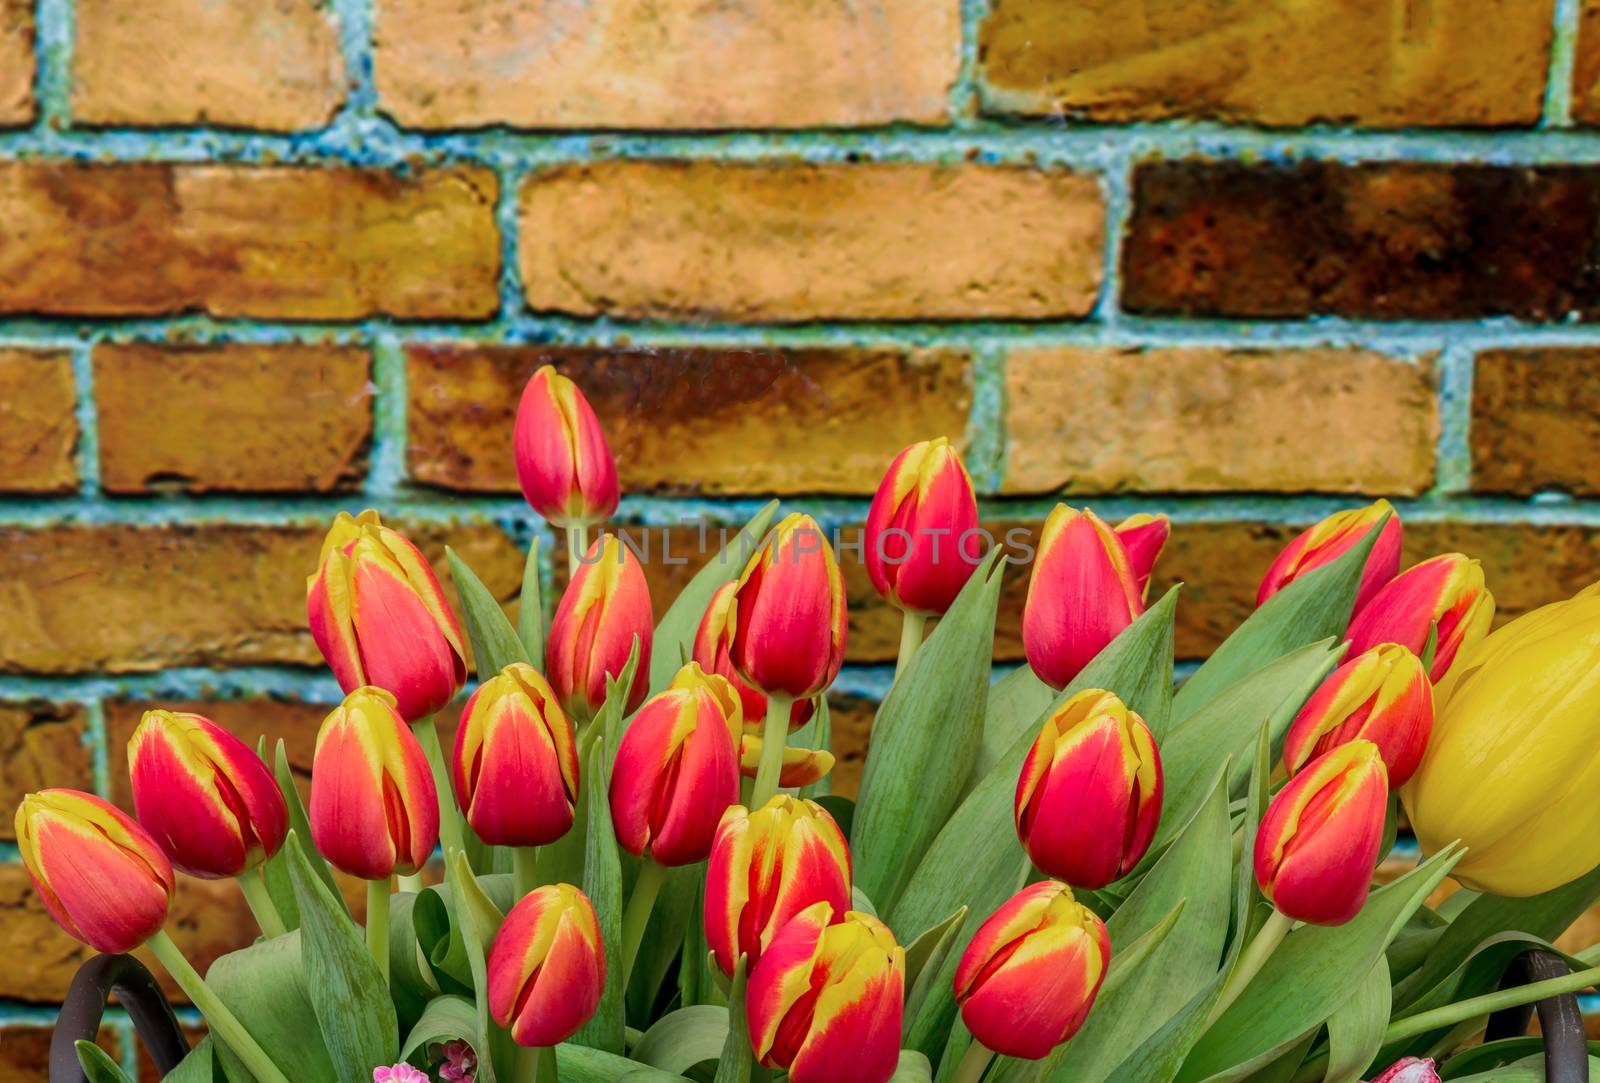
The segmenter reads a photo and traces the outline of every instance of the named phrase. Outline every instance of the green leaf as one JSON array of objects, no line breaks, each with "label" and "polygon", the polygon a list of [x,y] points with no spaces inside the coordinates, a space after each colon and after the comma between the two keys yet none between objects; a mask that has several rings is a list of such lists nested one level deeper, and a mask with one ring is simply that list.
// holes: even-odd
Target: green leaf
[{"label": "green leaf", "polygon": [[545,623],[543,610],[538,537],[533,537],[525,562],[519,598],[519,608],[518,637],[530,662],[542,671],[545,652]]},{"label": "green leaf", "polygon": [[959,803],[980,744],[993,646],[994,624],[1002,577],[995,570],[1000,551],[996,549],[977,567],[946,614],[894,684],[877,713],[859,792],[851,839],[854,882],[885,910],[891,909],[912,872],[917,859]]},{"label": "green leaf", "polygon": [[[299,926],[298,908],[295,902],[292,884],[287,867],[287,857],[280,846],[278,853],[261,865],[261,874],[274,908],[285,926],[285,931],[292,931]],[[274,764],[268,750],[267,739],[264,735],[259,737],[256,746],[257,755],[270,772],[274,770]]]},{"label": "green leaf", "polygon": [[[560,1083],[659,1083],[686,1083],[685,1077],[646,1066],[634,1060],[604,1051],[568,1042],[555,1047],[555,1056]],[[548,1077],[541,1073],[540,1080],[544,1081]]]},{"label": "green leaf", "polygon": [[[1455,1076],[1450,1076],[1454,1083],[1545,1083],[1544,1057],[1542,1053],[1503,1066],[1494,1068],[1479,1074]],[[1588,1079],[1593,1080],[1600,1079],[1600,1059],[1591,1054],[1588,1063]]]},{"label": "green leaf", "polygon": [[909,1028],[955,944],[968,913],[968,908],[964,906],[959,908],[947,918],[917,936],[905,949],[905,974],[904,1027]]},{"label": "green leaf", "polygon": [[392,997],[395,1003],[400,1031],[409,1030],[419,1019],[429,1001],[440,993],[440,988],[419,950],[413,913],[420,899],[434,900],[423,904],[425,908],[438,902],[436,896],[403,892],[391,896],[389,915],[389,956]]},{"label": "green leaf", "polygon": [[1328,1020],[1329,1063],[1324,1076],[1324,1083],[1357,1083],[1372,1063],[1382,1044],[1391,1009],[1390,975],[1386,959],[1381,955],[1352,997],[1338,1006]]},{"label": "green leaf", "polygon": [[737,960],[728,999],[727,1039],[722,1051],[713,1083],[745,1083],[749,1079],[754,1062],[745,1013],[748,957],[741,955]]},{"label": "green leaf", "polygon": [[[1488,1042],[1454,1052],[1438,1069],[1443,1080],[1452,1081],[1531,1059],[1543,1062],[1544,1043],[1542,1037],[1524,1036]],[[1600,1052],[1600,1041],[1588,1041],[1587,1046],[1592,1061]]]},{"label": "green leaf", "polygon": [[1251,983],[1200,1040],[1183,1065],[1177,1083],[1211,1079],[1240,1079],[1323,1023],[1345,1002],[1358,993],[1390,940],[1461,856],[1448,849],[1398,880],[1373,892],[1359,914],[1345,925],[1330,927],[1303,925],[1290,933]]},{"label": "green leaf", "polygon": [[855,814],[856,804],[853,799],[837,794],[829,794],[819,796],[813,800],[832,816],[844,837],[848,838],[852,831]]},{"label": "green leaf", "polygon": [[657,624],[653,640],[649,690],[653,694],[665,689],[692,650],[693,641],[706,608],[715,592],[738,575],[765,535],[778,507],[778,500],[772,500],[763,506],[735,536],[728,540],[683,589]]},{"label": "green leaf", "polygon": [[[274,775],[287,806],[289,814],[289,828],[302,839],[312,839],[308,817],[296,785],[283,740],[279,738],[274,749]],[[347,916],[349,912],[330,866],[320,853],[313,849],[306,856],[317,875],[339,901]],[[288,870],[288,857],[283,847],[273,861],[280,863],[285,875]],[[298,906],[294,899],[291,878],[290,912],[295,914],[296,920],[293,927],[299,927]],[[287,924],[288,914],[280,904],[279,912]],[[274,892],[274,903],[278,904],[278,897]],[[269,877],[269,889],[273,883]]]},{"label": "green leaf", "polygon": [[632,1051],[632,1059],[665,1071],[682,1074],[698,1064],[719,1059],[728,1039],[730,1027],[728,1007],[699,1005],[683,1008],[667,1014],[650,1027]]},{"label": "green leaf", "polygon": [[[587,768],[585,801],[588,805],[586,860],[581,887],[595,907],[606,959],[621,960],[622,871],[608,801],[609,747],[603,737],[597,744]],[[609,967],[598,1008],[573,1039],[579,1044],[618,1053],[624,1050],[624,991],[621,965]],[[614,697],[614,693],[608,693],[607,708]]]},{"label": "green leaf", "polygon": [[478,1054],[479,1031],[476,1006],[471,998],[454,995],[444,995],[429,1001],[419,1020],[410,1030],[400,1052],[400,1059],[423,1066],[427,1061],[429,1046],[457,1040],[468,1042]]},{"label": "green leaf", "polygon": [[170,1072],[164,1077],[162,1083],[212,1083],[215,1077],[214,1050],[213,1038],[207,1036]]},{"label": "green leaf", "polygon": [[896,1069],[888,1083],[932,1083],[932,1070],[928,1058],[919,1052],[902,1049],[900,1054]]},{"label": "green leaf", "polygon": [[997,766],[1016,742],[1026,733],[1031,735],[1034,722],[1051,706],[1058,693],[1040,680],[1028,665],[1023,664],[993,684],[989,692],[981,742],[973,776],[974,780],[981,779]]},{"label": "green leaf", "polygon": [[479,578],[451,547],[446,546],[446,550],[451,576],[463,614],[477,673],[481,679],[494,675],[506,666],[516,662],[531,662],[530,655],[499,603]]},{"label": "green leaf", "polygon": [[362,935],[337,898],[317,876],[297,835],[291,833],[285,846],[290,852],[290,868],[302,921],[300,932],[305,979],[310,1002],[334,1065],[334,1077],[341,1083],[370,1083],[371,1066],[393,1063],[397,1054],[398,1020],[384,977],[368,951]]},{"label": "green leaf", "polygon": [[[205,980],[225,1006],[234,1013],[289,1079],[333,1079],[334,1069],[308,991],[301,938],[303,933],[298,931],[260,942],[218,958],[209,968]],[[230,1078],[245,1083],[253,1078],[233,1054],[219,1046],[217,1051]]]},{"label": "green leaf", "polygon": [[125,1070],[102,1049],[92,1041],[80,1040],[75,1043],[78,1061],[89,1083],[132,1083]]},{"label": "green leaf", "polygon": [[[823,694],[815,697],[815,709],[811,719],[795,736],[793,744],[832,752],[831,710],[827,695]],[[832,776],[831,772],[815,783],[801,788],[798,795],[804,799],[814,799],[832,792]]]},{"label": "green leaf", "polygon": [[1284,654],[1331,637],[1343,640],[1368,556],[1387,522],[1387,516],[1342,557],[1291,582],[1256,609],[1189,679],[1177,693],[1173,706],[1175,717],[1181,721],[1233,683]]},{"label": "green leaf", "polygon": [[[458,851],[447,855],[446,861],[454,923],[469,964],[474,990],[487,990],[487,954],[505,914],[485,891],[484,886],[475,875],[465,854]],[[487,996],[476,997],[477,1040],[472,1043],[479,1053],[477,1083],[495,1083],[498,1078],[510,1080],[515,1051],[506,1032],[495,1026],[489,1016]]]}]

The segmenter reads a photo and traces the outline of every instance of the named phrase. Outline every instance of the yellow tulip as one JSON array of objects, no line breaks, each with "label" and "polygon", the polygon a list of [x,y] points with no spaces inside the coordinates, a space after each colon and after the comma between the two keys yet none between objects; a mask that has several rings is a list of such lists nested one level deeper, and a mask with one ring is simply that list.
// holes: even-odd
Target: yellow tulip
[{"label": "yellow tulip", "polygon": [[1472,889],[1515,898],[1540,893],[1582,876],[1600,864],[1600,807],[1593,798],[1600,785],[1600,582],[1569,600],[1552,604],[1510,622],[1464,653],[1438,688],[1438,714],[1430,745],[1418,771],[1401,793],[1408,815],[1424,851],[1431,853],[1459,838],[1469,849],[1452,874]]}]

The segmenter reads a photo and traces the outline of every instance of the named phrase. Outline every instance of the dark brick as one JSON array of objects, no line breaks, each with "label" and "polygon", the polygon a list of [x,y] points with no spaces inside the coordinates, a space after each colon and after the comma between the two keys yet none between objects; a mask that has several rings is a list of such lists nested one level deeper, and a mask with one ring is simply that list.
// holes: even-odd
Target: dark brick
[{"label": "dark brick", "polygon": [[1600,397],[1600,351],[1591,347],[1490,351],[1476,357],[1470,434],[1473,489],[1526,495],[1551,488],[1589,497],[1600,492]]}]

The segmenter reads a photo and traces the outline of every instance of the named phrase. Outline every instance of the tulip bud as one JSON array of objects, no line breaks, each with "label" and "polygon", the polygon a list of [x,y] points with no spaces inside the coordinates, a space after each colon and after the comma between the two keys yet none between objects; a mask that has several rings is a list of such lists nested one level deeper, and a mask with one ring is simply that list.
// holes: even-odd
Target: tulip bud
[{"label": "tulip bud", "polygon": [[732,975],[739,955],[748,955],[753,966],[781,927],[805,908],[821,901],[830,904],[836,914],[846,912],[851,900],[851,871],[848,847],[835,821],[819,804],[779,794],[753,814],[738,804],[726,810],[716,832],[708,868],[704,906],[706,941],[723,972]]},{"label": "tulip bud", "polygon": [[836,925],[832,905],[822,901],[805,909],[784,925],[750,973],[747,994],[748,1027],[753,1054],[764,1067],[786,1069],[791,1083],[886,1083],[896,1073],[903,1017],[905,954],[883,922],[868,914],[849,910]]},{"label": "tulip bud", "polygon": [[1341,925],[1355,916],[1366,901],[1384,830],[1388,793],[1386,773],[1378,747],[1369,740],[1357,739],[1341,745],[1309,763],[1271,801],[1259,827],[1254,850],[1255,874],[1263,894],[1285,917],[1318,925]]},{"label": "tulip bud", "polygon": [[1487,589],[1479,561],[1454,553],[1437,556],[1414,566],[1384,585],[1363,608],[1358,610],[1347,631],[1352,653],[1361,653],[1381,643],[1397,643],[1420,655],[1425,649],[1432,627],[1437,623],[1437,642],[1429,677],[1436,683],[1443,679],[1459,652],[1479,642],[1489,631],[1495,612],[1495,601]]},{"label": "tulip bud", "polygon": [[980,532],[973,487],[960,457],[944,436],[907,447],[894,459],[871,504],[865,530],[865,563],[876,592],[896,607],[918,614],[944,614],[984,556],[985,536]]},{"label": "tulip bud", "polygon": [[520,485],[530,507],[552,524],[561,528],[585,527],[609,519],[620,503],[615,462],[593,409],[575,383],[546,364],[528,381],[520,401],[514,431],[514,453]]},{"label": "tulip bud", "polygon": [[495,1021],[509,1031],[515,1043],[525,1047],[553,1047],[572,1037],[597,1010],[605,983],[606,965],[603,942],[593,904],[581,890],[569,884],[561,883],[538,888],[515,904],[496,934],[487,961],[488,1008]]},{"label": "tulip bud", "polygon": [[319,732],[314,753],[309,819],[314,845],[337,869],[365,880],[384,880],[392,874],[409,875],[420,870],[432,854],[439,834],[439,805],[431,771],[421,746],[395,708],[395,698],[383,689],[369,687],[355,690],[326,718]]},{"label": "tulip bud", "polygon": [[1450,874],[1472,890],[1516,898],[1540,894],[1583,876],[1600,864],[1600,831],[1596,831],[1594,795],[1600,791],[1600,742],[1596,742],[1595,705],[1600,702],[1600,588],[1597,584],[1568,600],[1548,605],[1511,621],[1460,655],[1449,676],[1437,686],[1438,714],[1428,750],[1402,795],[1410,823],[1425,853],[1434,853],[1458,838],[1467,849]]},{"label": "tulip bud", "polygon": [[1069,886],[1051,880],[1024,887],[981,925],[966,948],[955,973],[954,990],[963,1021],[975,1039],[990,1050],[1012,1057],[1037,1060],[1077,1033],[1091,1009],[1110,962],[1111,947],[1106,926],[1093,912],[1076,901]]},{"label": "tulip bud", "polygon": [[1046,520],[1033,566],[1023,612],[1022,631],[1025,654],[1037,677],[1060,690],[1145,609],[1138,575],[1119,536],[1094,513],[1058,504]]},{"label": "tulip bud", "polygon": [[48,789],[27,795],[16,812],[15,831],[21,858],[44,905],[65,932],[98,951],[113,954],[130,951],[160,931],[166,919],[174,881],[172,867],[154,839],[130,817],[96,796],[68,789]]},{"label": "tulip bud", "polygon": [[1385,515],[1389,517],[1369,554],[1357,592],[1355,611],[1359,611],[1398,571],[1403,532],[1401,521],[1387,500],[1379,500],[1368,506],[1334,513],[1300,533],[1285,547],[1269,568],[1259,587],[1256,602],[1258,606],[1296,579],[1339,558],[1362,541]]},{"label": "tulip bud", "polygon": [[1432,1059],[1412,1057],[1403,1057],[1375,1077],[1370,1083],[1440,1083],[1441,1078],[1437,1070],[1437,1065]]},{"label": "tulip bud", "polygon": [[1015,825],[1024,849],[1040,870],[1083,888],[1097,889],[1130,872],[1144,855],[1158,826],[1162,801],[1162,775],[1159,757],[1148,725],[1110,692],[1090,689],[1068,698],[1046,721],[1021,770],[1015,794]]},{"label": "tulip bud", "polygon": [[404,536],[382,525],[377,513],[369,509],[356,518],[341,512],[326,537],[316,573],[307,580],[307,607],[311,634],[346,694],[369,684],[392,692],[402,717],[412,722],[441,710],[466,682],[466,663],[461,630],[425,557]]},{"label": "tulip bud", "polygon": [[[785,746],[778,784],[782,788],[799,788],[817,783],[833,769],[836,759],[832,753],[825,750]],[[763,742],[762,736],[745,731],[740,738],[739,770],[743,776],[753,779],[757,777]]]},{"label": "tulip bud", "polygon": [[176,867],[196,877],[212,879],[239,876],[274,856],[283,844],[288,828],[287,806],[273,776],[261,759],[233,734],[197,714],[147,710],[128,743],[127,754],[134,804],[138,817]]},{"label": "tulip bud", "polygon": [[722,677],[706,676],[693,661],[682,669],[670,688],[647,701],[630,724],[619,745],[608,794],[618,843],[635,857],[648,853],[657,864],[670,867],[696,863],[707,858],[722,814],[739,801],[739,774],[735,742],[739,726],[738,696]]},{"label": "tulip bud", "polygon": [[[747,722],[759,725],[767,714],[767,696],[740,677],[731,660],[730,647],[733,637],[730,619],[733,600],[739,585],[737,581],[729,581],[715,592],[699,625],[691,657],[706,673],[713,673],[726,679],[740,697],[743,717]],[[810,720],[815,710],[815,698],[796,699],[791,706],[789,726],[791,731],[799,729]]]},{"label": "tulip bud", "polygon": [[453,785],[468,822],[484,842],[494,846],[531,847],[555,842],[571,829],[579,788],[579,764],[572,728],[547,681],[530,665],[518,661],[483,683],[467,702],[456,735],[452,763]]},{"label": "tulip bud", "polygon": [[773,530],[742,571],[729,609],[726,632],[730,656],[737,673],[764,693],[798,699],[815,695],[831,685],[842,663],[846,637],[846,605],[841,574],[827,536],[811,517],[797,513],[786,516]]},{"label": "tulip bud", "polygon": [[1382,756],[1391,788],[1397,788],[1412,776],[1423,756],[1434,723],[1433,687],[1418,657],[1403,646],[1386,642],[1344,663],[1327,678],[1306,702],[1290,727],[1284,749],[1284,762],[1291,776],[1313,759],[1350,740],[1361,738],[1376,743]]},{"label": "tulip bud", "polygon": [[1167,543],[1171,528],[1170,519],[1163,514],[1138,513],[1126,519],[1115,527],[1115,532],[1127,551],[1130,565],[1136,577],[1141,599],[1147,600],[1153,567]]},{"label": "tulip bud", "polygon": [[603,533],[590,547],[566,589],[553,619],[546,649],[546,672],[568,716],[581,722],[593,719],[605,702],[607,677],[617,678],[625,667],[637,636],[640,653],[634,682],[624,712],[629,715],[641,705],[647,690],[654,616],[647,583],[637,557],[613,535]]}]

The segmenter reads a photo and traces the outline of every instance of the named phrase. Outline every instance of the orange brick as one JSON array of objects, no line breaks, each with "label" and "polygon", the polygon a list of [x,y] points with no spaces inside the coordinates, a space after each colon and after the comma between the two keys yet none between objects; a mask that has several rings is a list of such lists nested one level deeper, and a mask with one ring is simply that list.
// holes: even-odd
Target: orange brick
[{"label": "orange brick", "polygon": [[64,352],[0,348],[0,490],[15,493],[59,494],[74,491],[79,480],[74,455],[80,433],[75,413],[76,391],[69,356]]},{"label": "orange brick", "polygon": [[1001,165],[734,163],[671,161],[610,161],[542,169],[528,178],[521,191],[520,262],[527,298],[532,308],[588,316],[799,322],[815,319],[936,319],[1077,317],[1087,314],[1096,299],[1101,274],[1104,207],[1095,179],[1059,168]]},{"label": "orange brick", "polygon": [[[0,671],[53,673],[136,672],[182,665],[230,665],[272,663],[321,664],[305,624],[305,578],[315,564],[324,530],[322,526],[265,527],[234,525],[132,527],[62,526],[0,529],[0,599],[10,618],[0,624]],[[442,548],[448,540],[500,598],[514,598],[520,585],[522,554],[500,528],[465,524],[416,528],[397,522],[429,555],[446,585]]]},{"label": "orange brick", "polygon": [[0,701],[0,808],[7,812],[0,820],[0,839],[15,840],[15,828],[11,815],[26,793],[55,786],[92,791],[94,780],[89,728],[83,707],[75,703],[52,703],[34,700],[22,702]]},{"label": "orange brick", "polygon": [[34,5],[32,0],[0,0],[0,127],[20,126],[32,122],[36,114],[34,95],[35,61],[33,49],[34,33]]},{"label": "orange brick", "polygon": [[[0,1075],[9,1083],[49,1083],[49,1057],[53,1027],[15,1022],[0,1025]],[[111,1028],[102,1027],[96,1043],[120,1063],[121,1047],[117,1032]]]},{"label": "orange brick", "polygon": [[113,493],[139,493],[179,487],[189,492],[345,491],[358,487],[365,471],[372,424],[369,352],[356,347],[230,345],[211,347],[141,343],[98,347],[94,354],[94,379],[98,413],[102,486]]},{"label": "orange brick", "polygon": [[1432,486],[1438,423],[1434,367],[1369,352],[1326,349],[1252,351],[1220,348],[1112,349],[1060,347],[1016,351],[1009,356],[1006,381],[1008,454],[1003,490],[1015,493],[1306,491],[1417,494]]},{"label": "orange brick", "polygon": [[1600,123],[1600,0],[1581,0],[1579,27],[1571,92],[1573,119],[1590,126]]},{"label": "orange brick", "polygon": [[952,351],[869,349],[613,349],[570,347],[415,346],[408,349],[408,456],[412,476],[425,484],[472,491],[517,491],[511,433],[522,388],[535,369],[550,362],[578,382],[598,413],[618,462],[620,481],[627,491],[730,493],[871,493],[894,455],[911,442],[942,434],[963,441],[971,399],[967,356]]},{"label": "orange brick", "polygon": [[1489,351],[1476,357],[1470,432],[1473,489],[1526,495],[1545,489],[1561,489],[1581,496],[1600,494],[1600,463],[1595,453],[1600,446],[1600,352],[1589,347]]},{"label": "orange brick", "polygon": [[959,72],[960,12],[956,0],[881,0],[869,6],[782,3],[777,0],[731,0],[711,7],[635,0],[598,0],[578,6],[529,5],[509,0],[379,0],[376,19],[375,74],[382,106],[405,127],[444,128],[504,125],[539,128],[635,128],[668,129],[777,128],[869,125],[903,121],[934,123],[946,119],[948,94]]},{"label": "orange brick", "polygon": [[211,3],[206,0],[85,0],[77,6],[73,70],[72,113],[76,121],[116,126],[208,125],[285,131],[323,126],[334,117],[345,96],[345,72],[332,10],[316,0],[270,0],[250,4]]},{"label": "orange brick", "polygon": [[1421,8],[1404,0],[1351,0],[1338,4],[1303,4],[1288,0],[1146,0],[1135,13],[1113,0],[997,0],[981,29],[980,55],[984,104],[989,111],[1044,116],[1072,115],[1107,121],[1183,118],[1290,127],[1316,123],[1381,127],[1535,125],[1541,115],[1553,7],[1551,0],[1464,0]]},{"label": "orange brick", "polygon": [[8,223],[8,242],[0,252],[0,313],[134,317],[199,310],[214,316],[346,320],[381,314],[410,319],[487,317],[498,308],[499,238],[493,214],[498,184],[492,172],[476,168],[422,169],[406,175],[344,167],[320,167],[0,162],[0,214]]}]

